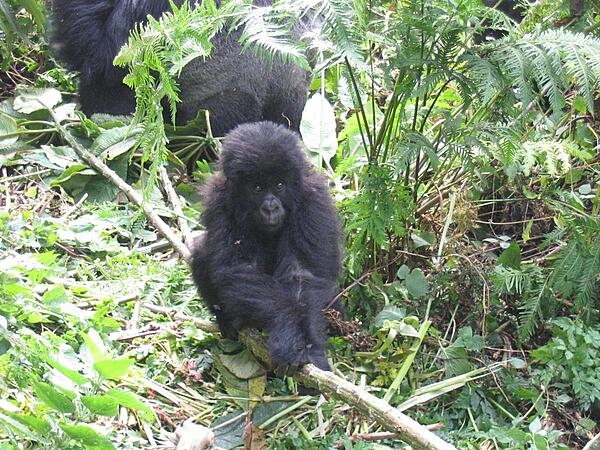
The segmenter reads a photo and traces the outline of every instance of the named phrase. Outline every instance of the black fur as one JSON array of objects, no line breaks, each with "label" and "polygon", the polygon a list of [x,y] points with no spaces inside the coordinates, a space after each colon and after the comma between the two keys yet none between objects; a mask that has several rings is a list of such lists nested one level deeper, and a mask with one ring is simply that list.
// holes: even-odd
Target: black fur
[{"label": "black fur", "polygon": [[225,137],[220,162],[220,172],[211,176],[203,190],[205,208],[201,219],[207,231],[193,251],[193,275],[202,296],[214,312],[223,335],[234,339],[240,330],[249,326],[269,332],[268,343],[273,365],[280,370],[289,371],[310,362],[325,370],[329,369],[325,351],[327,324],[322,311],[337,294],[337,281],[341,271],[340,242],[341,238],[339,218],[332,201],[326,179],[314,170],[305,155],[298,136],[279,125],[268,122],[240,125]]},{"label": "black fur", "polygon": [[[275,121],[298,131],[302,111],[306,101],[310,74],[295,65],[285,64],[276,59],[271,63],[263,60],[248,51],[242,53],[238,42],[240,32],[218,34],[215,38],[211,58],[205,60],[198,58],[185,67],[179,79],[183,103],[177,106],[177,123],[183,124],[195,117],[199,109],[208,109],[211,114],[211,128],[215,136],[221,136],[240,123],[264,120]],[[133,93],[122,81],[126,71],[111,64],[121,47],[126,42],[130,31],[136,23],[144,22],[148,15],[158,17],[170,8],[169,0],[53,0],[53,9],[56,20],[52,41],[60,60],[64,61],[71,69],[80,71],[79,95],[82,111],[89,116],[94,113],[129,114],[135,110],[135,101]],[[268,5],[268,0],[255,0],[256,5]],[[176,4],[181,5],[183,0],[175,0]]]}]

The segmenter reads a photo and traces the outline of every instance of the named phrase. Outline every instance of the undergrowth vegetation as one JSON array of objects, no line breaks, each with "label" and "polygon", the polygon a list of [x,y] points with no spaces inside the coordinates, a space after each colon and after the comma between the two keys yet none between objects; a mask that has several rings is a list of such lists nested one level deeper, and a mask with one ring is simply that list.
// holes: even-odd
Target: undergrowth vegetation
[{"label": "undergrowth vegetation", "polygon": [[[476,0],[364,1],[283,1],[259,10],[244,1],[203,2],[203,8],[182,7],[136,30],[115,61],[131,70],[125,82],[134,89],[139,103],[134,117],[84,116],[75,110],[75,77],[56,64],[46,41],[43,1],[0,0],[0,369],[0,449],[48,449],[175,448],[175,429],[187,420],[212,428],[219,448],[404,448],[400,438],[346,404],[326,396],[300,396],[293,379],[272,376],[239,344],[220,339],[182,261],[148,218],[79,154],[77,145],[88,149],[142,194],[145,202],[177,231],[186,234],[182,223],[198,230],[199,198],[196,189],[212,169],[219,142],[208,134],[203,113],[183,128],[163,122],[163,105],[175,112],[179,95],[175,76],[187,60],[210,53],[210,38],[223,29],[245,26],[244,43],[264,58],[280,58],[313,68],[315,76],[301,129],[310,156],[329,176],[345,228],[345,270],[341,294],[350,318],[360,321],[360,331],[329,340],[334,371],[424,424],[458,449],[591,449],[600,447],[600,224],[599,165],[600,7],[590,0],[578,11],[572,2],[539,1],[525,9],[520,23]],[[296,43],[281,24],[309,13],[319,17],[320,28]],[[171,184],[178,200],[167,197]]]}]

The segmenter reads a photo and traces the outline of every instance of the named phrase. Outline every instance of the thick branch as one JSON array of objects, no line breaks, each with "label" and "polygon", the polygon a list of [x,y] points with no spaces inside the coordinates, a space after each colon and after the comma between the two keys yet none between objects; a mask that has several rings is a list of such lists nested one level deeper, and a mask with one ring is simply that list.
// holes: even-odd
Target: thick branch
[{"label": "thick branch", "polygon": [[[427,450],[457,450],[454,446],[444,441],[426,428],[406,415],[400,412],[385,401],[369,393],[363,389],[328,371],[324,371],[311,364],[307,364],[294,376],[298,381],[309,386],[318,388],[320,392],[325,393],[354,407],[386,429],[401,436],[402,440],[411,445],[414,449]],[[239,340],[248,347],[257,358],[265,363],[270,364],[269,353],[260,334],[255,330],[245,330],[240,333]]]},{"label": "thick branch", "polygon": [[48,109],[55,123],[57,130],[60,134],[81,158],[123,192],[127,196],[129,200],[142,208],[147,218],[172,245],[185,261],[191,262],[191,255],[190,251],[180,238],[175,235],[169,226],[151,207],[148,203],[144,201],[143,196],[136,191],[99,158],[84,148],[62,124],[51,109]]}]

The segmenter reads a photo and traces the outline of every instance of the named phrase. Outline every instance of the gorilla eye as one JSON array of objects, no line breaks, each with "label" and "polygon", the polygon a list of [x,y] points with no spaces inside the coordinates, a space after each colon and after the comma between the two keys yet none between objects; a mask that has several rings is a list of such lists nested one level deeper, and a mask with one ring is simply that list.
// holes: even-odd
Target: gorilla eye
[{"label": "gorilla eye", "polygon": [[285,185],[283,182],[278,182],[276,185],[276,190],[278,191],[282,191],[284,189]]},{"label": "gorilla eye", "polygon": [[254,192],[259,193],[263,191],[263,187],[261,185],[257,184],[253,187]]}]

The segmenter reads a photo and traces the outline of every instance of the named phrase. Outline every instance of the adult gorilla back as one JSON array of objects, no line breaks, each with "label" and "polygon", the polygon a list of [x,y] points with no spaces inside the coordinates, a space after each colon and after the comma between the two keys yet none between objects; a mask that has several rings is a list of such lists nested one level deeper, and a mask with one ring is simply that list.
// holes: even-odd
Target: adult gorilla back
[{"label": "adult gorilla back", "polygon": [[[228,34],[223,32],[214,38],[212,56],[207,59],[198,58],[188,64],[183,70],[179,80],[182,101],[177,110],[177,123],[183,124],[196,116],[199,109],[209,109],[211,119],[211,128],[214,135],[221,136],[240,123],[269,120],[298,130],[301,114],[306,101],[309,81],[309,74],[297,66],[283,63],[276,59],[272,62],[265,61],[248,51],[242,52],[238,40],[240,36],[240,31]],[[127,41],[130,31],[136,23],[145,22],[148,15],[158,18],[162,13],[170,9],[169,0],[53,0],[53,10],[56,21],[52,41],[59,58],[70,68],[80,72],[79,96],[82,111],[88,116],[94,113],[129,114],[135,111],[134,93],[121,82],[127,71],[112,65],[114,58],[123,44]],[[263,6],[270,4],[270,0],[255,0],[254,5]],[[174,4],[181,5],[184,0],[175,0]]]}]

